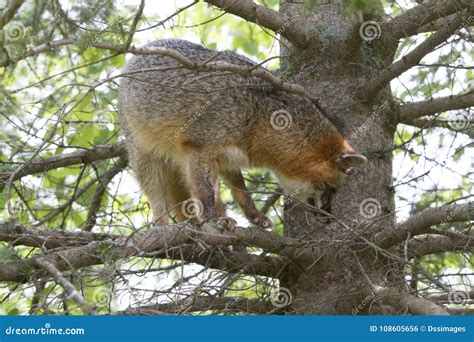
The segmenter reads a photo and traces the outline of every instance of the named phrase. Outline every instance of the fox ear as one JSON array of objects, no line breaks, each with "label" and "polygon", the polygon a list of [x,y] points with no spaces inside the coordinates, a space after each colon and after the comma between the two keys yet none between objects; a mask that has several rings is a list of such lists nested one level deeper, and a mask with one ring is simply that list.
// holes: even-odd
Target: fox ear
[{"label": "fox ear", "polygon": [[344,153],[339,156],[335,161],[335,162],[338,166],[343,172],[348,173],[351,169],[352,167],[367,163],[367,158],[364,156],[360,154],[352,153]]}]

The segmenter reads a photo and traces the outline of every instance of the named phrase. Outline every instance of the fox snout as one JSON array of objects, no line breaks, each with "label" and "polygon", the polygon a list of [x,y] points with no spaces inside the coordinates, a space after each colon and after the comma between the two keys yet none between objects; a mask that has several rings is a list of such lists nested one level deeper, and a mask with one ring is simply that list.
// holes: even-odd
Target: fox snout
[{"label": "fox snout", "polygon": [[321,197],[325,191],[338,187],[343,181],[345,177],[352,174],[355,168],[367,163],[367,158],[361,154],[357,153],[344,139],[339,148],[334,152],[321,158],[320,149],[317,154],[313,154],[308,158],[303,158],[307,166],[292,170],[295,173],[289,174],[277,174],[277,177],[287,196],[299,199],[300,201],[314,205],[319,206]]}]

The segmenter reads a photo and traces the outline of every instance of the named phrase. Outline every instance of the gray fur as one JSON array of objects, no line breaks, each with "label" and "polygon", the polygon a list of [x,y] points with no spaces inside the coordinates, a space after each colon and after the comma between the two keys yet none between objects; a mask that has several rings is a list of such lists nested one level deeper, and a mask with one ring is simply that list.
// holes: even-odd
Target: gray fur
[{"label": "gray fur", "polygon": [[[293,121],[291,127],[285,130],[285,136],[297,135],[301,136],[302,131],[311,140],[319,138],[320,132],[327,132],[335,129],[328,119],[323,116],[309,100],[301,96],[273,90],[261,79],[253,77],[246,78],[230,73],[212,73],[202,72],[198,73],[185,69],[172,58],[155,55],[141,55],[131,58],[122,73],[153,69],[160,69],[164,71],[147,71],[122,78],[120,89],[120,111],[122,115],[123,129],[128,139],[127,115],[136,115],[151,125],[160,124],[160,118],[168,116],[182,117],[185,122],[190,121],[189,134],[196,137],[202,144],[231,143],[235,141],[243,142],[252,128],[252,123],[262,116],[269,122],[272,113],[283,109],[289,112]],[[203,62],[214,56],[216,52],[184,40],[167,39],[156,41],[147,45],[168,47],[177,51],[196,62]],[[212,62],[223,61],[247,67],[254,67],[256,63],[245,57],[230,51],[222,51]],[[198,120],[191,119],[204,108]]]},{"label": "gray fur", "polygon": [[[247,157],[251,165],[267,167],[274,170],[283,167],[280,157],[285,156],[285,163],[298,162],[299,151],[320,139],[323,135],[337,132],[328,119],[321,114],[310,100],[300,96],[272,89],[266,82],[254,77],[245,77],[229,72],[197,72],[186,69],[172,58],[158,55],[137,55],[130,60],[123,71],[119,95],[119,107],[122,129],[125,134],[132,167],[153,208],[154,215],[157,220],[191,195],[202,200],[208,217],[217,216],[212,192],[216,187],[217,174],[226,169],[232,172],[237,194],[246,215],[254,218],[259,216],[245,188],[240,172],[241,165],[219,165],[223,153],[226,147],[235,147]],[[183,40],[167,39],[154,42],[146,46],[160,46],[175,50],[195,62],[202,63],[213,57],[212,62],[222,61],[248,68],[256,67],[256,63],[245,57],[230,51],[217,52]],[[292,123],[280,132],[272,127],[271,118],[276,111],[285,111],[290,114]],[[189,144],[190,150],[184,150],[184,144]],[[265,157],[253,158],[253,153]],[[218,171],[213,170],[216,162]]]}]

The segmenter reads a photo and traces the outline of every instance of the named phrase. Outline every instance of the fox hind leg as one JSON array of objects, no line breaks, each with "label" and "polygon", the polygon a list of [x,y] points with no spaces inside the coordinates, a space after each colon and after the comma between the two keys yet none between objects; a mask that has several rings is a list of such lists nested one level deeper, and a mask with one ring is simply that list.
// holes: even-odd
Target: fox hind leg
[{"label": "fox hind leg", "polygon": [[131,166],[142,189],[148,199],[153,215],[153,222],[160,225],[168,224],[169,216],[170,193],[174,182],[176,182],[176,173],[174,167],[163,157],[158,156],[152,153],[136,148],[130,154]]},{"label": "fox hind leg", "polygon": [[219,183],[217,177],[217,166],[216,159],[210,152],[209,154],[201,152],[190,155],[187,162],[186,177],[189,188],[194,199],[198,200],[198,202],[202,207],[202,215],[200,215],[200,220],[214,220],[221,221],[226,228],[231,228],[236,225],[234,220],[225,216],[225,209],[219,195]]},{"label": "fox hind leg", "polygon": [[177,221],[184,221],[191,218],[194,218],[196,211],[200,211],[198,203],[194,203],[190,192],[185,180],[181,174],[181,169],[180,171],[177,167],[174,171],[174,179],[169,182],[169,187],[168,191],[169,197],[169,203],[171,211],[173,212]]}]

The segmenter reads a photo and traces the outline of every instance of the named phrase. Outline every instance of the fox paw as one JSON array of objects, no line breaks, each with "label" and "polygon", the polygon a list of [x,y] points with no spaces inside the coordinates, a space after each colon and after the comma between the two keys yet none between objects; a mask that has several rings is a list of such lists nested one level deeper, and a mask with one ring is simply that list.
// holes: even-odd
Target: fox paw
[{"label": "fox paw", "polygon": [[223,229],[233,231],[237,223],[233,218],[227,217],[218,217],[218,218],[211,220],[213,221],[220,225]]},{"label": "fox paw", "polygon": [[250,220],[252,223],[260,227],[265,228],[271,228],[273,225],[272,221],[265,215],[259,212],[255,217]]}]

